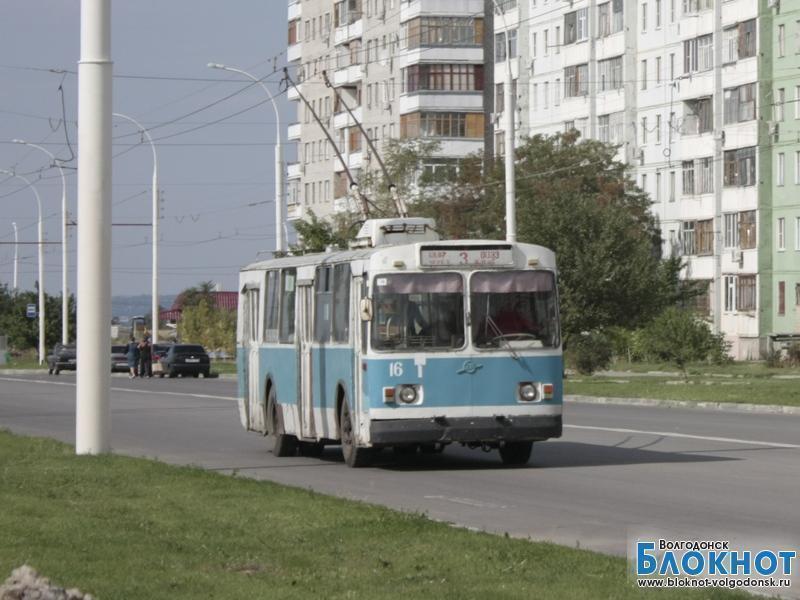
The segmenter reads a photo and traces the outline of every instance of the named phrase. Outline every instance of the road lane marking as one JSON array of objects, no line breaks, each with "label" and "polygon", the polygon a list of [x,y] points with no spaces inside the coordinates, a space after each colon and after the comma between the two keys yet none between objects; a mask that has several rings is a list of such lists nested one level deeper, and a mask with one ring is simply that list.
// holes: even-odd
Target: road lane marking
[{"label": "road lane marking", "polygon": [[[123,388],[111,387],[110,391],[118,391],[136,393],[143,393],[163,395],[183,396],[200,398],[226,400],[229,401],[238,401],[237,397],[224,396],[179,392],[150,390],[146,389]],[[37,383],[49,385],[55,385],[76,387],[76,383],[50,381],[35,379],[30,379],[6,377],[0,377],[0,381],[11,381],[27,383]]]},{"label": "road lane marking", "polygon": [[770,442],[722,437],[708,436],[685,434],[674,432],[667,432],[640,430],[623,428],[614,428],[582,425],[564,424],[564,428],[613,432],[622,433],[639,434],[700,440],[749,445],[791,449],[800,449],[800,445],[775,442]]},{"label": "road lane marking", "polygon": [[484,502],[468,498],[451,497],[440,495],[426,495],[422,497],[425,499],[441,500],[458,504],[479,508],[502,509],[507,509],[509,506],[488,502]]}]

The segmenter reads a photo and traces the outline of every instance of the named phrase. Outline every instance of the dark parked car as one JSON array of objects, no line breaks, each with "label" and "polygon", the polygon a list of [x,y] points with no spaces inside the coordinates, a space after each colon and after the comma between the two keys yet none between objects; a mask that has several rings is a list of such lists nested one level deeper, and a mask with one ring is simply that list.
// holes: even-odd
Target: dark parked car
[{"label": "dark parked car", "polygon": [[204,377],[208,377],[210,372],[210,359],[207,353],[203,347],[199,345],[185,344],[175,344],[170,346],[165,356],[160,359],[161,371],[158,376],[162,377],[167,374],[171,377],[175,377],[178,375],[191,375],[196,378],[202,373]]},{"label": "dark parked car", "polygon": [[48,373],[58,375],[61,370],[76,370],[76,348],[74,344],[64,345],[59,343],[55,345],[51,354],[47,356],[48,368]]},{"label": "dark parked car", "polygon": [[127,345],[112,345],[111,350],[111,372],[128,372],[127,351]]}]

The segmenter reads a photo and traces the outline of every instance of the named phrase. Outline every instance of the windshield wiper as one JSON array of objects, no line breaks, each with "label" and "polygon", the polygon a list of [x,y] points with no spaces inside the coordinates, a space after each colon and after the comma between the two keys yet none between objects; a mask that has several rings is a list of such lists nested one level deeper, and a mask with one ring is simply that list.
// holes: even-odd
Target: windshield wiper
[{"label": "windshield wiper", "polygon": [[513,347],[505,337],[505,335],[503,332],[491,317],[487,313],[486,319],[487,325],[491,328],[492,332],[495,336],[495,338],[505,344],[506,347],[512,356],[515,360],[520,361],[520,357],[516,352]]}]

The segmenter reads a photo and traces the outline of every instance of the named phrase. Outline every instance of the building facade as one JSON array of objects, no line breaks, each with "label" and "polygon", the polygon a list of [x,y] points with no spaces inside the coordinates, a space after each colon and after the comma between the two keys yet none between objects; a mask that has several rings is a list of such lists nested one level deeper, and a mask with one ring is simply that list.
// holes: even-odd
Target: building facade
[{"label": "building facade", "polygon": [[[483,0],[290,0],[288,59],[299,83],[300,93],[290,90],[289,98],[297,102],[297,122],[289,126],[288,140],[297,144],[297,162],[288,166],[288,218],[297,220],[312,211],[322,217],[355,207],[347,170],[357,182],[362,170],[379,168],[367,137],[379,153],[388,139],[436,139],[441,143],[438,153],[422,168],[435,169],[451,166],[454,160],[483,148]],[[325,128],[314,120],[312,108]],[[334,144],[326,137],[324,129],[328,130]],[[366,136],[356,124],[356,120],[363,126]],[[300,99],[302,93],[311,107]],[[331,87],[326,86],[324,71]]]}]

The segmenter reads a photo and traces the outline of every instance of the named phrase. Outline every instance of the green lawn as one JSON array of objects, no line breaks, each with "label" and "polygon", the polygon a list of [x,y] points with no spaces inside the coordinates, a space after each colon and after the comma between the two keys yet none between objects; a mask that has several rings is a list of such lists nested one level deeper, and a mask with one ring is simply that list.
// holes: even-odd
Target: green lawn
[{"label": "green lawn", "polygon": [[235,361],[231,360],[212,360],[211,365],[211,370],[218,373],[223,374],[231,374],[237,372],[237,366]]},{"label": "green lawn", "polygon": [[[61,586],[78,587],[102,600],[142,599],[363,598],[558,598],[581,599],[612,598],[746,598],[718,589],[692,595],[683,590],[652,592],[639,590],[628,580],[626,560],[581,550],[472,532],[370,505],[328,497],[304,490],[123,456],[77,457],[70,446],[48,440],[19,437],[0,431],[0,580],[26,562]],[[370,472],[363,472],[366,486]]]},{"label": "green lawn", "polygon": [[47,367],[46,361],[43,365],[39,365],[38,358],[34,355],[24,355],[20,357],[11,357],[10,361],[4,365],[0,365],[0,370],[4,369],[46,369]]},{"label": "green lawn", "polygon": [[705,402],[724,402],[800,406],[800,368],[771,368],[762,363],[735,363],[717,366],[709,365],[693,365],[688,368],[688,381],[673,367],[667,365],[634,363],[617,363],[610,368],[616,373],[598,373],[591,376],[571,375],[565,380],[565,393],[590,396],[629,398],[643,398]]}]

